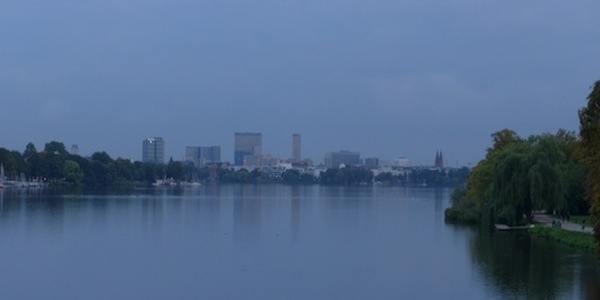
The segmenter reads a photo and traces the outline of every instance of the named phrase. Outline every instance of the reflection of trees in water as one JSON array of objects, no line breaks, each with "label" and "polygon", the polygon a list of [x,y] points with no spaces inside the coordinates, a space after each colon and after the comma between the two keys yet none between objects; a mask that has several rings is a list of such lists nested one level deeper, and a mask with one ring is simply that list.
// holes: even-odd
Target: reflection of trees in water
[{"label": "reflection of trees in water", "polygon": [[590,266],[591,265],[583,265],[580,273],[581,275],[581,294],[585,296],[585,299],[600,299],[600,263],[596,262]]},{"label": "reflection of trees in water", "polygon": [[557,299],[573,290],[574,279],[572,261],[566,259],[564,251],[547,241],[533,240],[527,232],[490,232],[481,228],[472,238],[470,246],[472,258],[487,280],[492,282],[494,287],[498,288],[503,298],[519,298],[524,296],[528,299]]},{"label": "reflection of trees in water", "polygon": [[16,219],[21,219],[30,232],[36,232],[30,229],[40,228],[46,235],[51,236],[61,234],[64,229],[66,205],[77,208],[81,200],[79,196],[67,196],[45,189],[32,189],[10,188],[2,191],[2,199],[0,215],[0,228],[4,224],[14,223]]}]

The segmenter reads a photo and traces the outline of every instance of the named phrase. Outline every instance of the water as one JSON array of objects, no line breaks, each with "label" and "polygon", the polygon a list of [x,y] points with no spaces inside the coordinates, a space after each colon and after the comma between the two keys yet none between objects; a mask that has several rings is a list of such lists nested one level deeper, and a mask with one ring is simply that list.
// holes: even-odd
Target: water
[{"label": "water", "polygon": [[594,257],[553,243],[533,239],[526,233],[500,233],[443,223],[443,211],[449,204],[449,190],[378,187],[345,188],[341,187],[224,185],[182,190],[140,190],[118,193],[72,194],[33,190],[8,190],[0,192],[0,299],[442,299],[596,299],[600,297],[600,267]]}]

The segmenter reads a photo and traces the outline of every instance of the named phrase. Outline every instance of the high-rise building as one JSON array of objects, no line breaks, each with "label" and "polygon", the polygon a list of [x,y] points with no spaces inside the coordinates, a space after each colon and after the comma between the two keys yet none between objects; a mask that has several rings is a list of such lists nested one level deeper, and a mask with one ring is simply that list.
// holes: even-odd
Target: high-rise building
[{"label": "high-rise building", "polygon": [[164,140],[160,137],[155,137],[153,138],[148,138],[143,140],[142,147],[142,161],[147,162],[159,164],[164,164],[164,156],[165,144]]},{"label": "high-rise building", "polygon": [[359,152],[343,151],[338,152],[330,152],[325,155],[325,166],[328,168],[339,168],[341,164],[348,165],[360,165],[360,156]]},{"label": "high-rise building", "polygon": [[299,162],[301,159],[301,135],[295,132],[292,136],[292,161],[295,162]]},{"label": "high-rise building", "polygon": [[262,148],[262,137],[261,133],[234,133],[234,165],[240,166],[244,165],[249,166],[260,166],[260,159]]},{"label": "high-rise building", "polygon": [[208,163],[213,163],[221,161],[220,154],[221,156],[221,150],[220,146],[199,147],[197,146],[186,146],[186,161],[191,162],[197,167],[201,167]]}]

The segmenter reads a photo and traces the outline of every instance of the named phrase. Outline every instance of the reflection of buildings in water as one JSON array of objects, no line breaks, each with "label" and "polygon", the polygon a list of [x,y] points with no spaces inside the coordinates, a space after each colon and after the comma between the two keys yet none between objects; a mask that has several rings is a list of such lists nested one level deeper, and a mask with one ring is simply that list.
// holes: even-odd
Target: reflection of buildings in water
[{"label": "reflection of buildings in water", "polygon": [[443,207],[444,189],[440,188],[435,188],[434,195],[434,208],[435,214],[434,212],[435,224],[436,228],[441,228],[443,216]]},{"label": "reflection of buildings in water", "polygon": [[260,239],[261,211],[261,200],[257,195],[257,189],[260,189],[260,186],[248,185],[241,185],[243,186],[236,187],[234,199],[234,236],[236,240],[243,241],[256,241]]},{"label": "reflection of buildings in water", "polygon": [[[324,196],[319,197],[322,201],[327,213],[330,214],[330,218],[326,218],[326,221],[331,222],[332,226],[341,226],[345,227],[345,232],[357,232],[361,221],[361,216],[364,216],[365,202],[365,198],[362,194],[361,187],[328,186],[324,186],[322,192]],[[343,221],[340,223],[340,219]]]},{"label": "reflection of buildings in water", "polygon": [[299,237],[300,225],[300,192],[298,186],[292,186],[291,189],[291,225],[292,237],[294,241],[297,241]]},{"label": "reflection of buildings in water", "polygon": [[213,183],[209,183],[208,185],[197,188],[199,189],[194,189],[194,192],[187,195],[186,207],[184,208],[186,215],[186,219],[194,220],[191,222],[185,222],[194,226],[201,226],[201,228],[191,228],[194,230],[202,229],[203,231],[216,233],[219,229],[220,208],[221,202],[219,198],[220,192],[219,186]]},{"label": "reflection of buildings in water", "polygon": [[162,204],[163,199],[158,197],[150,197],[142,201],[142,220],[144,228],[151,232],[154,232],[161,228],[162,226],[163,202]]}]

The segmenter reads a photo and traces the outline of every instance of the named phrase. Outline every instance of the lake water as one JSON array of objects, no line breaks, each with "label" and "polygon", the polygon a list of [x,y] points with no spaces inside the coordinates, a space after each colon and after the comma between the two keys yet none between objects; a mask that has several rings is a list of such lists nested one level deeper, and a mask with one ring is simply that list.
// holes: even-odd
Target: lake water
[{"label": "lake water", "polygon": [[444,223],[443,211],[449,204],[450,190],[425,188],[220,185],[186,189],[157,189],[89,194],[54,193],[43,190],[6,190],[0,192],[0,299],[600,299],[600,266],[594,257],[553,243],[532,238],[526,233],[501,233]]}]

